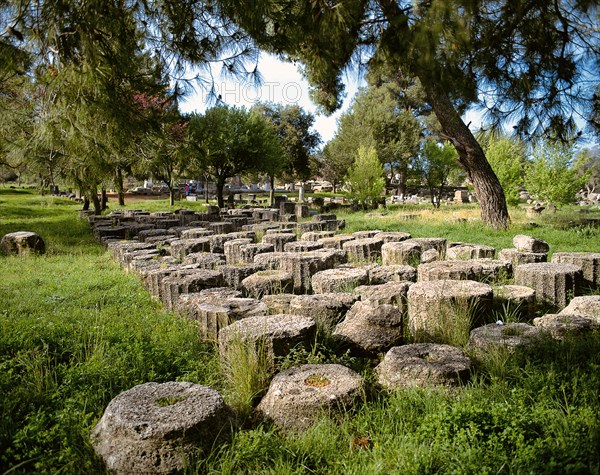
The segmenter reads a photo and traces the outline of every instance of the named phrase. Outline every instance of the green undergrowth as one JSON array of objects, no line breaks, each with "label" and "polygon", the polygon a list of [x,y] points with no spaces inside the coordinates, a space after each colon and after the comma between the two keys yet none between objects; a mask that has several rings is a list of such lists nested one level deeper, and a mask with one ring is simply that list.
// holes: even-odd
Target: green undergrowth
[{"label": "green undergrowth", "polygon": [[598,412],[600,340],[597,335],[589,339],[559,343],[545,341],[525,352],[512,354],[503,361],[503,372],[499,373],[479,360],[471,382],[455,390],[410,388],[389,392],[381,390],[360,404],[357,410],[346,413],[341,421],[323,417],[305,433],[284,435],[265,426],[237,433],[231,443],[193,467],[188,473],[231,474],[275,473],[280,474],[338,474],[507,473],[597,473],[600,468],[600,416]]},{"label": "green undergrowth", "polygon": [[[35,230],[45,239],[49,253],[43,256],[0,257],[0,474],[104,474],[104,468],[91,449],[89,434],[111,399],[123,391],[146,381],[190,381],[211,386],[239,404],[238,415],[248,420],[229,443],[187,466],[186,474],[407,474],[458,473],[600,473],[600,336],[594,333],[583,339],[560,342],[542,340],[533,348],[512,353],[493,352],[475,356],[471,381],[455,389],[404,389],[391,392],[377,386],[374,368],[384,355],[369,359],[352,355],[320,333],[311,347],[296,349],[274,363],[277,371],[304,363],[339,363],[357,370],[369,384],[356,407],[338,419],[321,418],[304,434],[284,434],[265,424],[256,424],[247,401],[264,391],[268,381],[242,373],[228,375],[211,345],[199,342],[195,323],[166,311],[150,297],[136,276],[124,273],[92,237],[85,222],[77,218],[78,205],[66,200],[23,193],[0,193],[0,235],[17,230]],[[437,217],[421,222],[378,222],[370,217],[362,229],[403,230],[417,237],[438,236],[508,248],[513,235],[524,230],[517,224],[507,232],[491,232],[471,224],[436,224]],[[594,250],[591,237],[568,237],[574,231],[547,224],[528,233],[548,240],[554,250],[570,250],[568,243],[578,240],[579,250]],[[361,213],[345,217],[349,230],[358,230],[368,219]],[[235,389],[244,384],[245,400]],[[250,362],[263,372],[261,361]]]}]

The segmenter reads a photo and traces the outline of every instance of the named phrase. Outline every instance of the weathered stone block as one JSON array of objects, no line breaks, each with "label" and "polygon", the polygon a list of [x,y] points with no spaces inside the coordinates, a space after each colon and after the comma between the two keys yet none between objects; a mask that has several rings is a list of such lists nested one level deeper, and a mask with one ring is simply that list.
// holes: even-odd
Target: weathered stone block
[{"label": "weathered stone block", "polygon": [[209,288],[220,287],[224,285],[223,277],[220,271],[205,269],[190,269],[186,270],[178,270],[162,280],[161,287],[161,298],[166,308],[171,309],[175,308],[180,294],[196,292]]},{"label": "weathered stone block", "polygon": [[280,373],[274,377],[266,394],[257,407],[257,412],[264,419],[273,423],[281,429],[287,431],[302,431],[308,429],[322,413],[333,414],[350,410],[360,398],[362,387],[362,379],[359,374],[348,368],[334,363],[324,365],[305,365],[291,368]]},{"label": "weathered stone block", "polygon": [[600,323],[600,295],[590,295],[588,296],[582,296],[573,298],[570,302],[568,306],[561,310],[560,314],[574,314],[589,317]]},{"label": "weathered stone block", "polygon": [[571,264],[553,263],[539,263],[537,264],[526,264],[517,267],[515,271],[515,284],[527,286],[533,288],[536,292],[536,298],[538,303],[544,303],[556,307],[562,308],[566,306],[571,298],[579,294],[582,282],[582,271],[580,267]]},{"label": "weathered stone block", "polygon": [[394,347],[387,352],[383,360],[375,369],[379,384],[391,390],[395,390],[408,387],[449,386],[455,386],[468,380],[471,372],[472,362],[460,349],[449,345],[421,343]]},{"label": "weathered stone block", "polygon": [[420,261],[423,250],[420,244],[411,240],[400,242],[390,242],[383,244],[381,249],[382,255],[382,262],[384,266],[395,265],[417,265]]},{"label": "weathered stone block", "polygon": [[4,254],[11,255],[44,254],[46,250],[44,240],[37,233],[25,231],[21,231],[17,232],[9,233],[3,236],[0,242],[0,249]]},{"label": "weathered stone block", "polygon": [[249,317],[235,322],[219,331],[218,338],[220,351],[222,355],[226,354],[230,346],[238,344],[259,345],[260,350],[265,352],[266,357],[271,361],[276,357],[288,355],[290,349],[298,345],[304,345],[308,347],[313,340],[316,328],[315,322],[309,318],[296,315],[280,314],[276,315]]},{"label": "weathered stone block", "polygon": [[503,261],[487,259],[471,260],[437,261],[419,265],[417,271],[418,276],[417,281],[448,280],[470,280],[489,283],[494,282],[500,279],[504,280],[512,276],[512,267],[510,263]]},{"label": "weathered stone block", "polygon": [[358,296],[346,293],[321,293],[323,294],[305,295],[298,295],[290,299],[287,309],[287,313],[300,315],[311,318],[317,323],[318,328],[325,332],[330,333],[334,326],[342,320],[348,311],[357,300]]},{"label": "weathered stone block", "polygon": [[469,339],[469,347],[481,351],[488,351],[494,348],[503,347],[510,351],[514,351],[517,348],[531,344],[538,340],[543,334],[540,328],[524,323],[510,323],[502,324],[492,323],[472,330]]},{"label": "weathered stone block", "polygon": [[272,244],[264,243],[260,243],[256,244],[247,244],[240,246],[240,263],[254,263],[254,257],[259,254],[264,253],[269,253],[274,252],[274,247]]},{"label": "weathered stone block", "polygon": [[367,270],[362,268],[336,268],[317,272],[312,277],[311,283],[313,292],[318,293],[345,292],[352,292],[358,286],[368,284],[369,278]]},{"label": "weathered stone block", "polygon": [[167,474],[182,473],[189,458],[198,455],[198,449],[207,454],[216,447],[229,440],[232,430],[236,425],[234,414],[226,405],[219,393],[210,388],[186,382],[173,382],[161,383],[149,382],[135,387],[120,394],[109,403],[102,417],[92,432],[92,445],[110,472],[122,475],[138,473]]},{"label": "weathered stone block", "polygon": [[241,239],[235,239],[226,241],[223,246],[227,264],[232,265],[238,264],[243,262],[241,255],[241,246],[249,244],[253,241],[248,238],[243,238]]},{"label": "weathered stone block", "polygon": [[412,335],[436,336],[450,325],[468,325],[472,327],[486,320],[491,314],[493,290],[488,284],[467,280],[438,280],[426,282],[418,282],[410,286],[407,295],[409,307],[409,327]]},{"label": "weathered stone block", "polygon": [[269,294],[288,293],[293,291],[293,278],[291,273],[279,270],[265,270],[254,273],[241,281],[241,288],[245,295],[260,299],[264,295]]},{"label": "weathered stone block", "polygon": [[275,252],[283,252],[285,244],[291,242],[296,241],[296,235],[292,233],[286,232],[282,232],[278,233],[270,234],[265,234],[262,239],[263,243],[272,245]]},{"label": "weathered stone block", "polygon": [[523,319],[529,319],[534,314],[536,307],[535,290],[527,286],[511,285],[501,285],[494,288],[494,309],[497,315],[502,316],[509,316],[512,318],[519,317]]},{"label": "weathered stone block", "polygon": [[368,301],[376,305],[388,304],[396,306],[405,312],[408,312],[407,301],[407,294],[412,282],[389,282],[384,284],[374,285],[368,285],[357,287],[354,292],[358,295],[363,302]]},{"label": "weathered stone block", "polygon": [[219,267],[219,271],[222,273],[225,284],[233,289],[240,290],[242,289],[242,281],[248,277],[260,271],[265,270],[265,267],[258,264],[252,263],[249,264],[223,265]]},{"label": "weathered stone block", "polygon": [[343,249],[343,245],[347,242],[356,240],[355,236],[342,234],[338,235],[329,237],[320,238],[316,241],[323,246],[323,248],[339,249],[339,250]]},{"label": "weathered stone block", "polygon": [[383,240],[376,238],[366,238],[362,239],[357,239],[346,242],[342,245],[343,250],[348,253],[348,258],[353,261],[362,262],[373,261],[381,256],[382,250]]},{"label": "weathered stone block", "polygon": [[535,253],[549,253],[549,247],[548,243],[540,239],[529,236],[523,235],[516,235],[513,239],[513,244],[516,249],[520,252]]},{"label": "weathered stone block", "polygon": [[383,240],[384,243],[393,242],[401,242],[410,239],[411,235],[409,233],[401,232],[378,232],[372,237]]},{"label": "weathered stone block", "polygon": [[513,269],[520,265],[526,264],[537,263],[542,263],[547,261],[547,253],[539,253],[521,252],[514,248],[509,248],[500,250],[498,255],[498,259],[504,261],[509,262],[513,265]]},{"label": "weathered stone block", "polygon": [[600,253],[584,252],[557,252],[552,255],[552,263],[565,263],[579,266],[582,270],[583,283],[588,286],[594,288],[600,288]]},{"label": "weathered stone block", "polygon": [[446,251],[446,260],[463,260],[480,259],[484,258],[493,259],[497,250],[494,247],[475,244],[462,244],[456,246],[448,247]]},{"label": "weathered stone block", "polygon": [[305,252],[323,248],[322,244],[315,241],[291,241],[293,242],[288,242],[284,244],[284,252]]},{"label": "weathered stone block", "polygon": [[359,354],[373,355],[387,350],[393,346],[402,343],[404,327],[403,328],[405,313],[400,307],[386,304],[377,305],[369,301],[358,301],[351,308],[342,322],[337,325],[332,336],[342,344],[349,347],[353,351]]},{"label": "weathered stone block", "polygon": [[407,265],[386,265],[380,266],[376,264],[365,266],[369,274],[369,284],[374,285],[383,284],[388,282],[409,281],[413,282],[416,281],[417,273],[416,269],[414,267]]},{"label": "weathered stone block", "polygon": [[172,256],[183,260],[187,254],[202,252],[210,252],[210,239],[206,237],[202,238],[192,239],[182,239],[171,242],[169,252]]}]

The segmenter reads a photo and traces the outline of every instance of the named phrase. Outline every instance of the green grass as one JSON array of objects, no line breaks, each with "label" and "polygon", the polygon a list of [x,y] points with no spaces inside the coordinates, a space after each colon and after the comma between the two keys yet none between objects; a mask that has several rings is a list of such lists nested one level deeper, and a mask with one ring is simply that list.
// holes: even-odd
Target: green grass
[{"label": "green grass", "polygon": [[[550,246],[550,254],[562,251],[575,251],[598,252],[600,237],[600,227],[592,227],[588,225],[572,227],[570,222],[579,222],[586,218],[600,218],[600,208],[598,207],[585,214],[577,206],[565,206],[554,214],[546,214],[534,219],[526,217],[524,206],[510,208],[511,224],[508,230],[491,230],[483,225],[480,218],[478,205],[458,205],[443,207],[439,209],[424,205],[405,205],[403,206],[389,206],[384,216],[366,212],[348,214],[338,213],[338,219],[345,219],[347,224],[344,232],[379,229],[383,231],[401,231],[410,233],[414,237],[441,237],[451,241],[482,244],[492,246],[498,250],[513,247],[512,240],[516,234],[524,234],[545,240]],[[398,219],[403,214],[418,214],[419,218],[405,221]],[[467,222],[457,223],[451,220],[465,218]],[[533,221],[537,227],[530,226]]]},{"label": "green grass", "polygon": [[[77,218],[78,205],[66,200],[0,188],[0,235],[17,230],[35,230],[45,239],[48,251],[45,256],[0,257],[0,473],[80,474],[105,473],[89,443],[89,433],[111,399],[121,392],[143,382],[179,380],[207,384],[223,393],[231,389],[212,346],[199,343],[195,323],[165,311],[153,301],[135,276],[123,273],[91,236],[87,224]],[[407,389],[390,393],[376,387],[367,391],[361,404],[337,421],[323,418],[302,435],[284,435],[264,424],[238,431],[231,442],[188,467],[188,473],[229,474],[383,474],[478,473],[600,473],[600,336],[594,333],[585,339],[556,342],[542,341],[534,348],[513,353],[477,356],[471,382],[455,390]],[[510,248],[513,234],[524,232],[547,240],[553,250],[598,250],[598,239],[593,229],[580,233],[562,228],[561,215],[533,230],[524,227],[517,211],[513,215],[513,227],[507,232],[491,232],[475,222],[462,225],[445,222],[444,218],[458,212],[470,217],[477,215],[473,207],[423,213],[421,220],[394,222],[393,214],[412,210],[390,210],[390,218],[367,218],[364,213],[345,216],[349,231],[363,229],[403,230],[417,237],[433,236]],[[317,341],[312,352],[298,349],[277,363],[280,368],[307,362],[337,362],[353,367],[372,383],[374,362],[337,353],[327,340]],[[247,394],[258,391],[253,384]]]}]

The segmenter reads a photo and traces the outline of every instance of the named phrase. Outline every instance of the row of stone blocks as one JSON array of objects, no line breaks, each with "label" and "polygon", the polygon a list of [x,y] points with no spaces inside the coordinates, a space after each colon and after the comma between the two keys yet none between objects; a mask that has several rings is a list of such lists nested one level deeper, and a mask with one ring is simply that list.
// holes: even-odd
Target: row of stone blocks
[{"label": "row of stone blocks", "polygon": [[[437,281],[426,287],[428,293],[443,281],[449,282],[433,292],[433,298],[422,294],[412,305],[418,307],[418,300],[426,302],[426,307],[434,307],[433,302],[443,300],[444,294],[452,294],[453,280],[467,280],[493,282],[503,276],[510,277],[513,264],[506,260],[492,260],[494,248],[470,244],[454,243],[448,245],[444,239],[413,239],[406,233],[359,232],[352,235],[322,236],[317,233],[308,233],[303,241],[295,241],[296,236],[287,229],[269,229],[263,237],[263,243],[254,243],[255,233],[251,232],[207,236],[193,239],[175,239],[169,242],[170,257],[160,257],[160,250],[149,243],[131,243],[113,242],[110,246],[117,258],[124,265],[138,270],[152,293],[164,301],[167,308],[176,309],[181,295],[192,294],[208,288],[227,286],[245,291],[246,297],[259,298],[268,294],[307,293],[313,291],[318,294],[348,290],[360,285],[384,283],[391,280],[415,281],[415,271],[400,258],[393,260],[388,257],[381,266],[375,264],[365,265],[365,257],[377,255],[378,250],[405,245],[420,252],[421,256],[432,249],[437,255],[453,258],[487,256],[481,259],[436,261],[420,264],[416,273],[419,282]],[[517,265],[515,279],[517,284],[527,284],[535,290],[538,298],[555,306],[565,306],[569,297],[579,293],[582,269],[576,265],[555,262]],[[599,255],[591,253],[556,253],[557,262],[566,259],[587,265],[586,275],[593,285],[597,285]],[[549,250],[547,243],[525,236],[516,236],[513,241],[517,252],[523,255],[544,255]],[[304,242],[314,245],[311,251],[288,252],[286,246]],[[215,338],[220,325],[214,323],[201,326],[203,334]],[[520,288],[503,287],[499,293],[515,300]],[[191,232],[202,233],[199,228],[178,229],[180,238]],[[215,322],[223,321],[223,308],[216,312],[211,308]],[[193,299],[183,298],[187,307],[198,308]],[[333,238],[338,238],[335,245],[328,249],[315,247],[331,244]],[[350,254],[356,265],[344,265]],[[194,310],[201,321],[209,321],[206,317]],[[218,246],[223,248],[224,254],[213,252]],[[176,265],[176,258],[183,259],[183,265]],[[415,286],[412,293],[419,294],[419,286]]]},{"label": "row of stone blocks", "polygon": [[[428,251],[434,251],[436,256],[457,257],[457,250],[478,249],[475,245],[453,244],[448,246],[444,239],[412,239],[405,233],[375,233],[373,237],[362,237],[362,233],[319,238],[320,233],[305,233],[299,242],[290,230],[271,229],[264,235],[261,243],[253,243],[256,235],[253,231],[208,236],[192,239],[178,239],[175,235],[161,243],[149,242],[118,246],[117,253],[121,253],[123,262],[129,268],[139,268],[144,276],[148,273],[149,288],[158,297],[177,295],[167,289],[161,290],[161,277],[180,270],[168,283],[177,278],[182,282],[180,294],[211,286],[227,285],[236,288],[243,288],[248,295],[256,296],[276,292],[289,292],[299,293],[332,291],[367,283],[379,283],[391,279],[414,280],[414,270],[406,264],[412,261],[404,255],[390,257],[385,252],[390,246],[396,251],[400,245],[419,251],[421,262]],[[552,263],[516,264],[515,279],[517,284],[530,286],[538,291],[538,299],[548,301],[551,305],[565,306],[569,295],[577,295],[583,282],[589,286],[598,286],[600,261],[598,253],[555,253]],[[441,280],[469,280],[492,282],[511,277],[514,262],[503,258],[495,260],[489,258],[454,260],[437,260],[420,264],[417,271],[418,281]],[[219,268],[223,278],[207,272],[194,271],[195,266],[206,270]],[[174,264],[178,260],[187,265],[185,269],[174,269],[166,264]],[[517,251],[524,258],[546,254]],[[382,256],[382,265],[367,264]],[[168,299],[164,303],[172,309],[175,302]],[[158,260],[161,253],[168,253],[172,256]],[[353,266],[340,267],[348,260]],[[180,230],[180,236],[190,230]],[[489,255],[489,249],[484,249],[484,255]]]},{"label": "row of stone blocks", "polygon": [[[235,209],[220,210],[212,205],[206,213],[199,213],[184,209],[173,212],[161,212],[149,213],[136,210],[132,210],[121,212],[114,212],[106,216],[85,216],[93,224],[95,237],[102,241],[109,239],[135,239],[141,232],[151,236],[169,235],[168,230],[180,230],[188,228],[203,228],[201,232],[213,234],[225,234],[241,231],[264,231],[268,229],[286,227],[296,229],[300,232],[323,231],[336,231],[345,227],[345,222],[332,214],[315,214],[310,221],[297,222],[282,214],[277,209],[263,208]],[[199,235],[189,235],[183,237],[202,237]]]},{"label": "row of stone blocks", "polygon": [[[475,308],[474,326],[488,321],[493,302],[515,303],[528,314],[535,304],[535,290],[521,286],[499,286],[493,291],[489,284],[467,279],[471,276],[490,282],[513,270],[504,260],[497,263],[475,259],[461,272],[464,261],[457,261],[458,270],[446,261],[439,261],[439,274],[423,263],[416,269],[403,263],[380,265],[368,263],[378,252],[350,254],[348,243],[359,241],[357,248],[380,245],[382,251],[389,242],[409,242],[410,235],[399,241],[377,239],[376,234],[344,236],[332,248],[293,253],[285,251],[277,253],[266,249],[253,255],[254,264],[245,264],[241,251],[244,246],[271,244],[245,241],[231,244],[232,252],[209,259],[207,252],[187,254],[189,270],[202,273],[226,267],[237,267],[227,262],[239,254],[238,267],[261,266],[271,270],[252,274],[248,277],[289,274],[295,294],[261,286],[264,296],[246,297],[234,289],[211,288],[190,293],[180,293],[176,304],[179,311],[199,320],[205,336],[217,337],[222,352],[237,341],[263,342],[270,358],[284,355],[295,345],[312,343],[317,327],[333,330],[333,336],[357,353],[370,355],[388,352],[376,371],[380,384],[391,389],[405,385],[422,384],[455,384],[469,376],[470,361],[460,349],[445,345],[425,344],[402,345],[406,326],[421,338],[432,336],[452,323],[461,310]],[[359,375],[339,365],[304,365],[276,375],[256,411],[284,429],[304,429],[322,412],[349,409],[355,402],[363,384]],[[95,446],[108,464],[120,459],[126,467],[143,470],[150,458],[156,474],[164,460],[165,473],[181,466],[186,446],[197,448],[220,442],[213,436],[191,443],[178,437],[180,428],[168,433],[158,429],[156,438],[146,437],[140,442],[139,429],[114,429],[115,425],[152,427],[164,414],[185,412],[187,397],[178,400],[178,388],[167,387],[167,392],[175,403],[165,406],[155,401],[129,419],[123,414],[115,421],[115,407],[109,407],[94,433]],[[534,322],[535,326],[524,324],[493,324],[477,327],[471,333],[471,346],[484,349],[494,343],[513,347],[540,336],[540,327],[559,339],[576,331],[597,329],[600,318],[600,297],[592,302],[586,297],[585,304],[557,315],[546,315]],[[525,280],[549,268],[558,287],[568,287],[563,291],[550,293],[556,306],[578,291],[581,268],[560,270],[555,263],[545,263],[543,269],[517,265],[515,275],[522,267]],[[156,256],[150,248],[122,251],[128,244],[114,243],[109,245],[120,261],[142,274],[151,266],[150,275],[165,263],[175,264],[174,256]],[[210,413],[219,412],[230,415],[214,423],[210,420],[197,423],[211,428],[210,434],[226,434],[236,423],[222,399]],[[448,245],[437,240],[421,240],[421,262],[428,251],[437,258],[457,252],[462,245]],[[169,287],[189,275],[179,265]],[[130,391],[157,395],[157,388],[144,385]],[[125,451],[117,447],[134,446],[135,450],[120,458],[113,453]],[[130,253],[140,253],[140,260],[153,265],[132,265],[138,255],[130,259]],[[125,443],[111,442],[117,434],[127,434]],[[310,265],[315,262],[326,262],[327,269]],[[599,256],[578,255],[587,262]],[[118,462],[112,469],[120,473],[131,473],[118,468]],[[344,264],[351,254],[354,265]],[[212,390],[200,387],[213,399]],[[127,392],[117,398],[128,399]],[[293,262],[304,264],[294,268]],[[189,282],[184,290],[192,289]]]},{"label": "row of stone blocks", "polygon": [[[229,270],[230,266],[222,266],[219,270],[203,269],[193,266],[165,266],[158,263],[158,268],[153,267],[144,275],[150,289],[164,300],[168,307],[175,308],[178,299],[183,300],[177,307],[180,312],[198,320],[204,337],[216,338],[219,329],[230,322],[254,314],[260,314],[266,311],[285,311],[286,287],[293,289],[292,273],[277,271],[257,272],[242,280],[241,284],[248,293],[259,288],[260,290],[254,297],[276,293],[269,302],[277,302],[274,309],[267,307],[260,302],[237,295],[235,300],[230,300],[231,294],[217,291],[211,293],[208,299],[200,293],[195,293],[207,287],[217,287],[222,284],[223,268]],[[479,314],[488,314],[491,293],[486,284],[464,282],[445,279],[436,279],[427,285],[428,277],[413,286],[406,296],[414,310],[412,314],[411,327],[414,332],[427,330],[430,321],[436,321],[432,314],[446,311],[458,300],[466,300],[479,307]],[[310,278],[313,289],[320,293],[344,291],[361,284],[378,284],[379,280],[414,280],[414,269],[407,266],[381,266],[374,265],[361,268],[342,267],[311,273],[310,268],[306,273]],[[539,265],[526,265],[516,268],[525,276],[541,282],[541,296],[546,292],[552,299],[552,303],[560,305],[572,294],[576,294],[579,269],[553,264],[546,264],[544,269],[552,272],[540,272]],[[531,288],[516,286],[497,287],[497,302],[524,302],[519,311],[531,314],[536,293]],[[263,279],[271,283],[271,287],[243,284],[249,280],[252,284]],[[562,285],[547,285],[548,279],[537,279],[546,274],[551,274],[553,284],[562,283]],[[258,267],[249,265],[240,267],[255,272]],[[278,278],[279,288],[272,285],[274,276]],[[121,249],[130,245],[120,244],[117,248]],[[405,297],[397,289],[393,289],[400,296]],[[314,309],[309,309],[309,314],[315,315]],[[204,262],[208,256],[215,256],[202,254]],[[443,261],[438,263],[446,266],[448,262]],[[241,268],[232,266],[233,272]],[[315,307],[314,299],[309,305]],[[547,292],[548,287],[552,289],[552,293]],[[293,257],[306,257],[301,254]],[[462,265],[466,261],[457,261]],[[377,289],[372,285],[371,290]]]}]

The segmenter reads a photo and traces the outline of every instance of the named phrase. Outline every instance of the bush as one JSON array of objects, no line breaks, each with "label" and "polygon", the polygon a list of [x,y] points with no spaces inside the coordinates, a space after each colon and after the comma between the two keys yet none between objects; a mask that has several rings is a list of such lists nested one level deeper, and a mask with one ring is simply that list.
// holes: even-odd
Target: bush
[{"label": "bush", "polygon": [[349,196],[359,204],[364,209],[371,207],[375,208],[384,193],[385,187],[384,171],[374,147],[367,148],[362,145],[358,150],[358,154],[353,166],[349,171],[346,180],[350,190]]},{"label": "bush", "polygon": [[588,178],[588,174],[580,174],[573,164],[573,153],[572,149],[559,144],[555,144],[548,142],[542,142],[535,147],[532,154],[532,160],[525,176],[525,185],[529,193],[538,200],[551,202],[555,204],[566,204],[575,200],[575,195],[585,184]]}]

